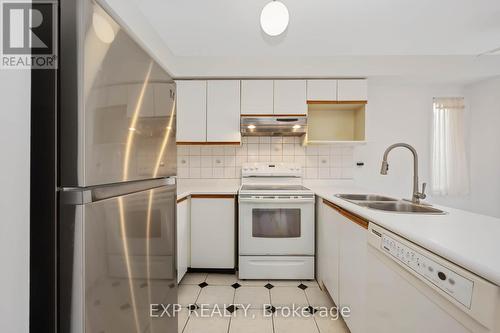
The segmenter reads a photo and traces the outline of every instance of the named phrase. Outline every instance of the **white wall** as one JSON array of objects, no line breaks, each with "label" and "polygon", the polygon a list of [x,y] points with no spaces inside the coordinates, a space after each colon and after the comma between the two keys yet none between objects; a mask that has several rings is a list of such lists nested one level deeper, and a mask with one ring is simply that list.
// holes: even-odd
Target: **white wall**
[{"label": "white wall", "polygon": [[445,97],[464,96],[466,100],[466,142],[470,168],[471,186],[470,195],[458,197],[427,197],[430,202],[493,216],[500,217],[500,76],[492,79],[466,86],[445,84],[419,83],[412,83],[399,78],[374,78],[369,80],[369,102],[367,110],[367,136],[368,144],[355,148],[354,161],[365,161],[365,167],[356,169],[355,178],[360,185],[374,192],[383,193],[399,197],[409,198],[412,190],[412,157],[409,151],[399,148],[389,154],[389,172],[387,176],[379,175],[380,165],[384,151],[391,143],[404,142],[411,144],[417,149],[419,156],[420,183],[430,181],[430,169],[432,110],[432,97]]},{"label": "white wall", "polygon": [[28,333],[29,321],[29,203],[30,105],[30,72],[26,70],[0,70],[0,123],[2,127],[0,134],[0,149],[2,156],[0,167],[0,211],[2,215],[0,222],[0,260],[2,267],[0,278],[0,332]]},{"label": "white wall", "polygon": [[412,191],[413,162],[411,152],[403,148],[398,148],[392,151],[389,156],[389,171],[387,176],[380,175],[380,166],[385,149],[390,145],[397,142],[405,142],[415,147],[418,153],[419,159],[420,182],[430,182],[430,152],[433,97],[446,96],[463,96],[463,89],[458,85],[446,85],[427,83],[414,83],[398,78],[374,78],[369,80],[369,91],[367,111],[367,139],[368,143],[355,149],[355,161],[365,161],[365,167],[356,169],[356,179],[360,185],[376,192],[388,194],[398,197],[410,198]]},{"label": "white wall", "polygon": [[457,197],[441,198],[437,200],[446,205],[457,207],[492,216],[500,217],[500,76],[470,85],[465,88],[466,105],[468,114],[467,119],[470,181],[470,194],[465,197]]}]

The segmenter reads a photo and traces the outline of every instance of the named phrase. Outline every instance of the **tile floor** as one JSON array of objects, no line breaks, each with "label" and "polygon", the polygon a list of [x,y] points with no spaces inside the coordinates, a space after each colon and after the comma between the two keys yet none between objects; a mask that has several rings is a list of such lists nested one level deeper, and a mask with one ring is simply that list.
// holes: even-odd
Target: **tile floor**
[{"label": "tile floor", "polygon": [[[320,306],[333,307],[333,303],[327,294],[320,289],[316,281],[298,281],[238,280],[237,276],[228,274],[188,273],[181,282],[178,289],[179,301],[183,308],[178,318],[179,328],[178,333],[244,333],[248,332],[257,333],[350,333],[342,319],[336,320],[332,317],[322,316],[317,310]],[[298,317],[288,316],[286,312],[279,310],[283,307],[290,307],[293,305],[303,307],[306,314]],[[207,318],[199,314],[208,309],[207,313],[219,309],[215,316]],[[249,308],[246,312],[239,304]]]}]

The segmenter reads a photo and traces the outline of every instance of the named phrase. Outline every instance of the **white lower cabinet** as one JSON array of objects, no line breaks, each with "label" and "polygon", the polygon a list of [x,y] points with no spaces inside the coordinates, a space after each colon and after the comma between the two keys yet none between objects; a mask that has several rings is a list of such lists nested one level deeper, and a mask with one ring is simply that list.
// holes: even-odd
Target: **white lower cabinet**
[{"label": "white lower cabinet", "polygon": [[188,268],[190,265],[190,199],[188,198],[184,200],[177,203],[177,277],[178,283],[186,273]]},{"label": "white lower cabinet", "polygon": [[339,216],[341,217],[334,209],[330,207],[320,198],[316,201],[318,207],[317,211],[318,217],[318,262],[318,278],[323,284],[331,296],[336,302],[339,298],[339,257],[340,225]]},{"label": "white lower cabinet", "polygon": [[338,307],[350,307],[350,316],[344,318],[347,325],[352,333],[365,333],[366,296],[367,230],[363,225],[367,222],[359,220],[356,216],[352,216],[335,205],[325,200],[319,199],[317,207],[318,249],[318,262],[317,273],[319,282],[323,284]]},{"label": "white lower cabinet", "polygon": [[366,229],[338,213],[335,213],[344,221],[340,225],[339,260],[339,289],[340,301],[337,305],[350,307],[350,316],[343,318],[352,333],[361,333],[365,332],[366,322],[366,295],[367,285],[366,276],[367,272],[366,268],[367,262],[367,229]]},{"label": "white lower cabinet", "polygon": [[235,200],[234,196],[213,195],[192,195],[191,201],[191,268],[206,268],[233,269],[235,266]]}]

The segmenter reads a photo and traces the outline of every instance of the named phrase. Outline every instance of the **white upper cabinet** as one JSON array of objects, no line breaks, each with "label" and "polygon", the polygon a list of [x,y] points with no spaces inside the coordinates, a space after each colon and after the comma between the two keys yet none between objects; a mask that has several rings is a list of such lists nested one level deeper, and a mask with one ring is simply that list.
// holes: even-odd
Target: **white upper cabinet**
[{"label": "white upper cabinet", "polygon": [[241,115],[266,114],[273,114],[273,102],[274,98],[273,85],[273,80],[241,80]]},{"label": "white upper cabinet", "polygon": [[241,142],[240,125],[240,81],[234,80],[215,80],[207,82],[207,142]]},{"label": "white upper cabinet", "polygon": [[368,100],[367,91],[367,80],[363,79],[356,79],[352,80],[338,80],[338,101],[364,101]]},{"label": "white upper cabinet", "polygon": [[274,114],[307,114],[306,87],[306,80],[274,80]]},{"label": "white upper cabinet", "polygon": [[337,80],[316,80],[307,80],[307,101],[337,101]]},{"label": "white upper cabinet", "polygon": [[207,114],[206,110],[207,104],[207,81],[177,81],[177,142],[205,142],[207,138],[206,126],[207,118]]}]

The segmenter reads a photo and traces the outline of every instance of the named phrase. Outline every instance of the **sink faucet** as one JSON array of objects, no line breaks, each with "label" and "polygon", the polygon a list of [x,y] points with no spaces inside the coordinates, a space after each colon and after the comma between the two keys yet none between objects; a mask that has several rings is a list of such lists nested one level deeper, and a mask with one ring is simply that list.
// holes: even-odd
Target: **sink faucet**
[{"label": "sink faucet", "polygon": [[417,152],[414,147],[408,144],[404,143],[397,143],[392,145],[387,148],[384,154],[380,173],[383,175],[387,175],[389,165],[387,161],[388,155],[391,150],[398,147],[403,147],[408,149],[412,152],[414,160],[414,164],[413,187],[413,192],[411,202],[418,204],[420,203],[420,199],[425,199],[426,197],[425,191],[426,187],[426,183],[423,183],[422,188],[422,192],[419,192],[418,167],[418,156]]}]

